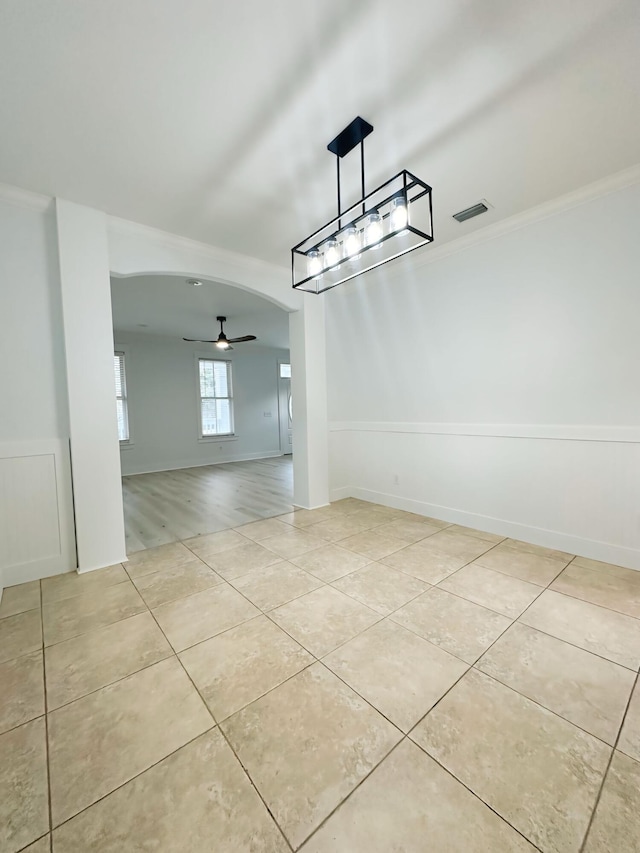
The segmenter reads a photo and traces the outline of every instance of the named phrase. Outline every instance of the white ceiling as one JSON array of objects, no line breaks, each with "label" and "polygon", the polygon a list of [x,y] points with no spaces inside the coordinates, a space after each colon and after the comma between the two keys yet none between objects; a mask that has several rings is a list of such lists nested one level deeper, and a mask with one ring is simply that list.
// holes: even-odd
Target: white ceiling
[{"label": "white ceiling", "polygon": [[113,322],[114,331],[168,336],[179,340],[184,337],[207,340],[216,340],[220,328],[215,318],[219,315],[226,316],[225,333],[231,338],[253,333],[259,340],[235,345],[244,349],[259,346],[285,348],[289,347],[288,314],[270,302],[246,291],[216,282],[203,281],[202,287],[189,285],[184,278],[157,275],[120,278],[112,277],[111,282]]},{"label": "white ceiling", "polygon": [[[287,266],[290,247],[335,214],[335,160],[325,144],[358,113],[376,127],[366,144],[370,188],[405,167],[434,186],[436,245],[636,164],[640,157],[640,2],[634,0],[294,0],[111,0],[0,0],[0,181],[90,205],[116,215]],[[487,214],[461,226],[449,217],[483,197],[495,207]],[[358,174],[357,158],[343,169]]]}]

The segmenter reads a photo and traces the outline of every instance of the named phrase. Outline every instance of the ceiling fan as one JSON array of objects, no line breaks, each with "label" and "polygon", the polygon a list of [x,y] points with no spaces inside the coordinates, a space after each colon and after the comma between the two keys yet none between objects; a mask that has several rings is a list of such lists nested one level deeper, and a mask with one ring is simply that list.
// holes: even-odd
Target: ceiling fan
[{"label": "ceiling fan", "polygon": [[229,339],[224,332],[223,324],[227,321],[225,316],[217,316],[216,319],[220,324],[220,332],[216,340],[203,340],[182,338],[184,341],[204,343],[214,343],[219,349],[226,350],[232,350],[231,343],[236,343],[252,341],[258,339],[253,335],[247,335]]}]

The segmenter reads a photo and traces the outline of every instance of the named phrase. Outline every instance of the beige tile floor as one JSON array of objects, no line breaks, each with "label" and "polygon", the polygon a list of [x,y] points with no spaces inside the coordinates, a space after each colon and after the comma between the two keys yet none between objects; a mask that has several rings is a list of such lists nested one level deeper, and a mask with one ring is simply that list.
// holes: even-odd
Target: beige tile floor
[{"label": "beige tile floor", "polygon": [[348,498],[318,511],[302,511],[133,554],[128,563],[83,576],[66,575],[7,589],[0,605],[0,852],[127,853],[131,851],[233,853],[300,850],[304,853],[496,853],[539,850],[545,853],[632,853],[640,848],[640,573]]}]

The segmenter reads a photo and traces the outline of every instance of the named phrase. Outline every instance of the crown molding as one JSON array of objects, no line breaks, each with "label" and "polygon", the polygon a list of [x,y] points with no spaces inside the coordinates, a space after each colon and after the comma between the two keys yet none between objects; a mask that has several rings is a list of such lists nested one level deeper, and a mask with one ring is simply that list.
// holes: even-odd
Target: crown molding
[{"label": "crown molding", "polygon": [[53,202],[53,197],[40,194],[14,186],[0,183],[0,199],[15,206],[39,212],[43,212],[50,208]]},{"label": "crown molding", "polygon": [[[480,229],[470,234],[450,241],[440,246],[429,246],[422,253],[414,254],[398,265],[393,277],[409,268],[415,270],[452,255],[594,200],[640,183],[640,164],[638,164],[523,212]],[[289,269],[254,257],[245,255],[118,217],[107,215],[108,230],[119,234],[152,241],[158,245],[198,254],[218,261],[241,266],[277,278],[289,279]],[[50,209],[54,197],[37,193],[11,185],[0,183],[0,199],[16,206],[40,212]]]},{"label": "crown molding", "polygon": [[407,260],[407,264],[411,264],[412,269],[419,269],[432,263],[480,244],[500,237],[542,220],[549,218],[609,194],[623,190],[640,183],[640,163],[630,168],[614,174],[508,218],[475,231],[471,234],[452,240],[440,246],[429,246],[421,253],[417,253]]},{"label": "crown molding", "polygon": [[290,277],[290,272],[287,268],[250,256],[168,232],[149,226],[109,215],[107,218],[108,230],[121,235],[134,237],[150,241],[169,248],[201,255],[214,260],[250,268],[256,271],[265,273],[272,277],[284,276],[287,282]]}]

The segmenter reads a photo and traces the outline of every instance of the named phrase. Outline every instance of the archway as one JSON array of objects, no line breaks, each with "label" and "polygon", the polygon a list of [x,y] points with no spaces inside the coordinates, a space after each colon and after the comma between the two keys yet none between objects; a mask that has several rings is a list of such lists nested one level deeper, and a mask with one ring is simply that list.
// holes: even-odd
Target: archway
[{"label": "archway", "polygon": [[89,571],[126,560],[117,427],[113,402],[113,334],[111,316],[110,273],[119,276],[162,273],[208,278],[254,292],[284,308],[289,314],[294,430],[294,504],[308,509],[328,503],[328,457],[324,309],[323,298],[299,294],[291,290],[287,272],[283,268],[110,217],[96,210],[56,199],[56,211],[66,359],[78,561],[78,571]]},{"label": "archway", "polygon": [[[120,454],[127,553],[213,533],[290,512],[293,504],[291,446],[283,449],[281,440],[290,415],[282,410],[280,368],[284,361],[289,366],[289,315],[281,307],[251,291],[201,278],[161,275],[111,276],[111,289]],[[225,331],[229,337],[252,335],[255,340],[235,342],[226,350],[212,344],[220,330],[216,316],[226,316]]]}]

